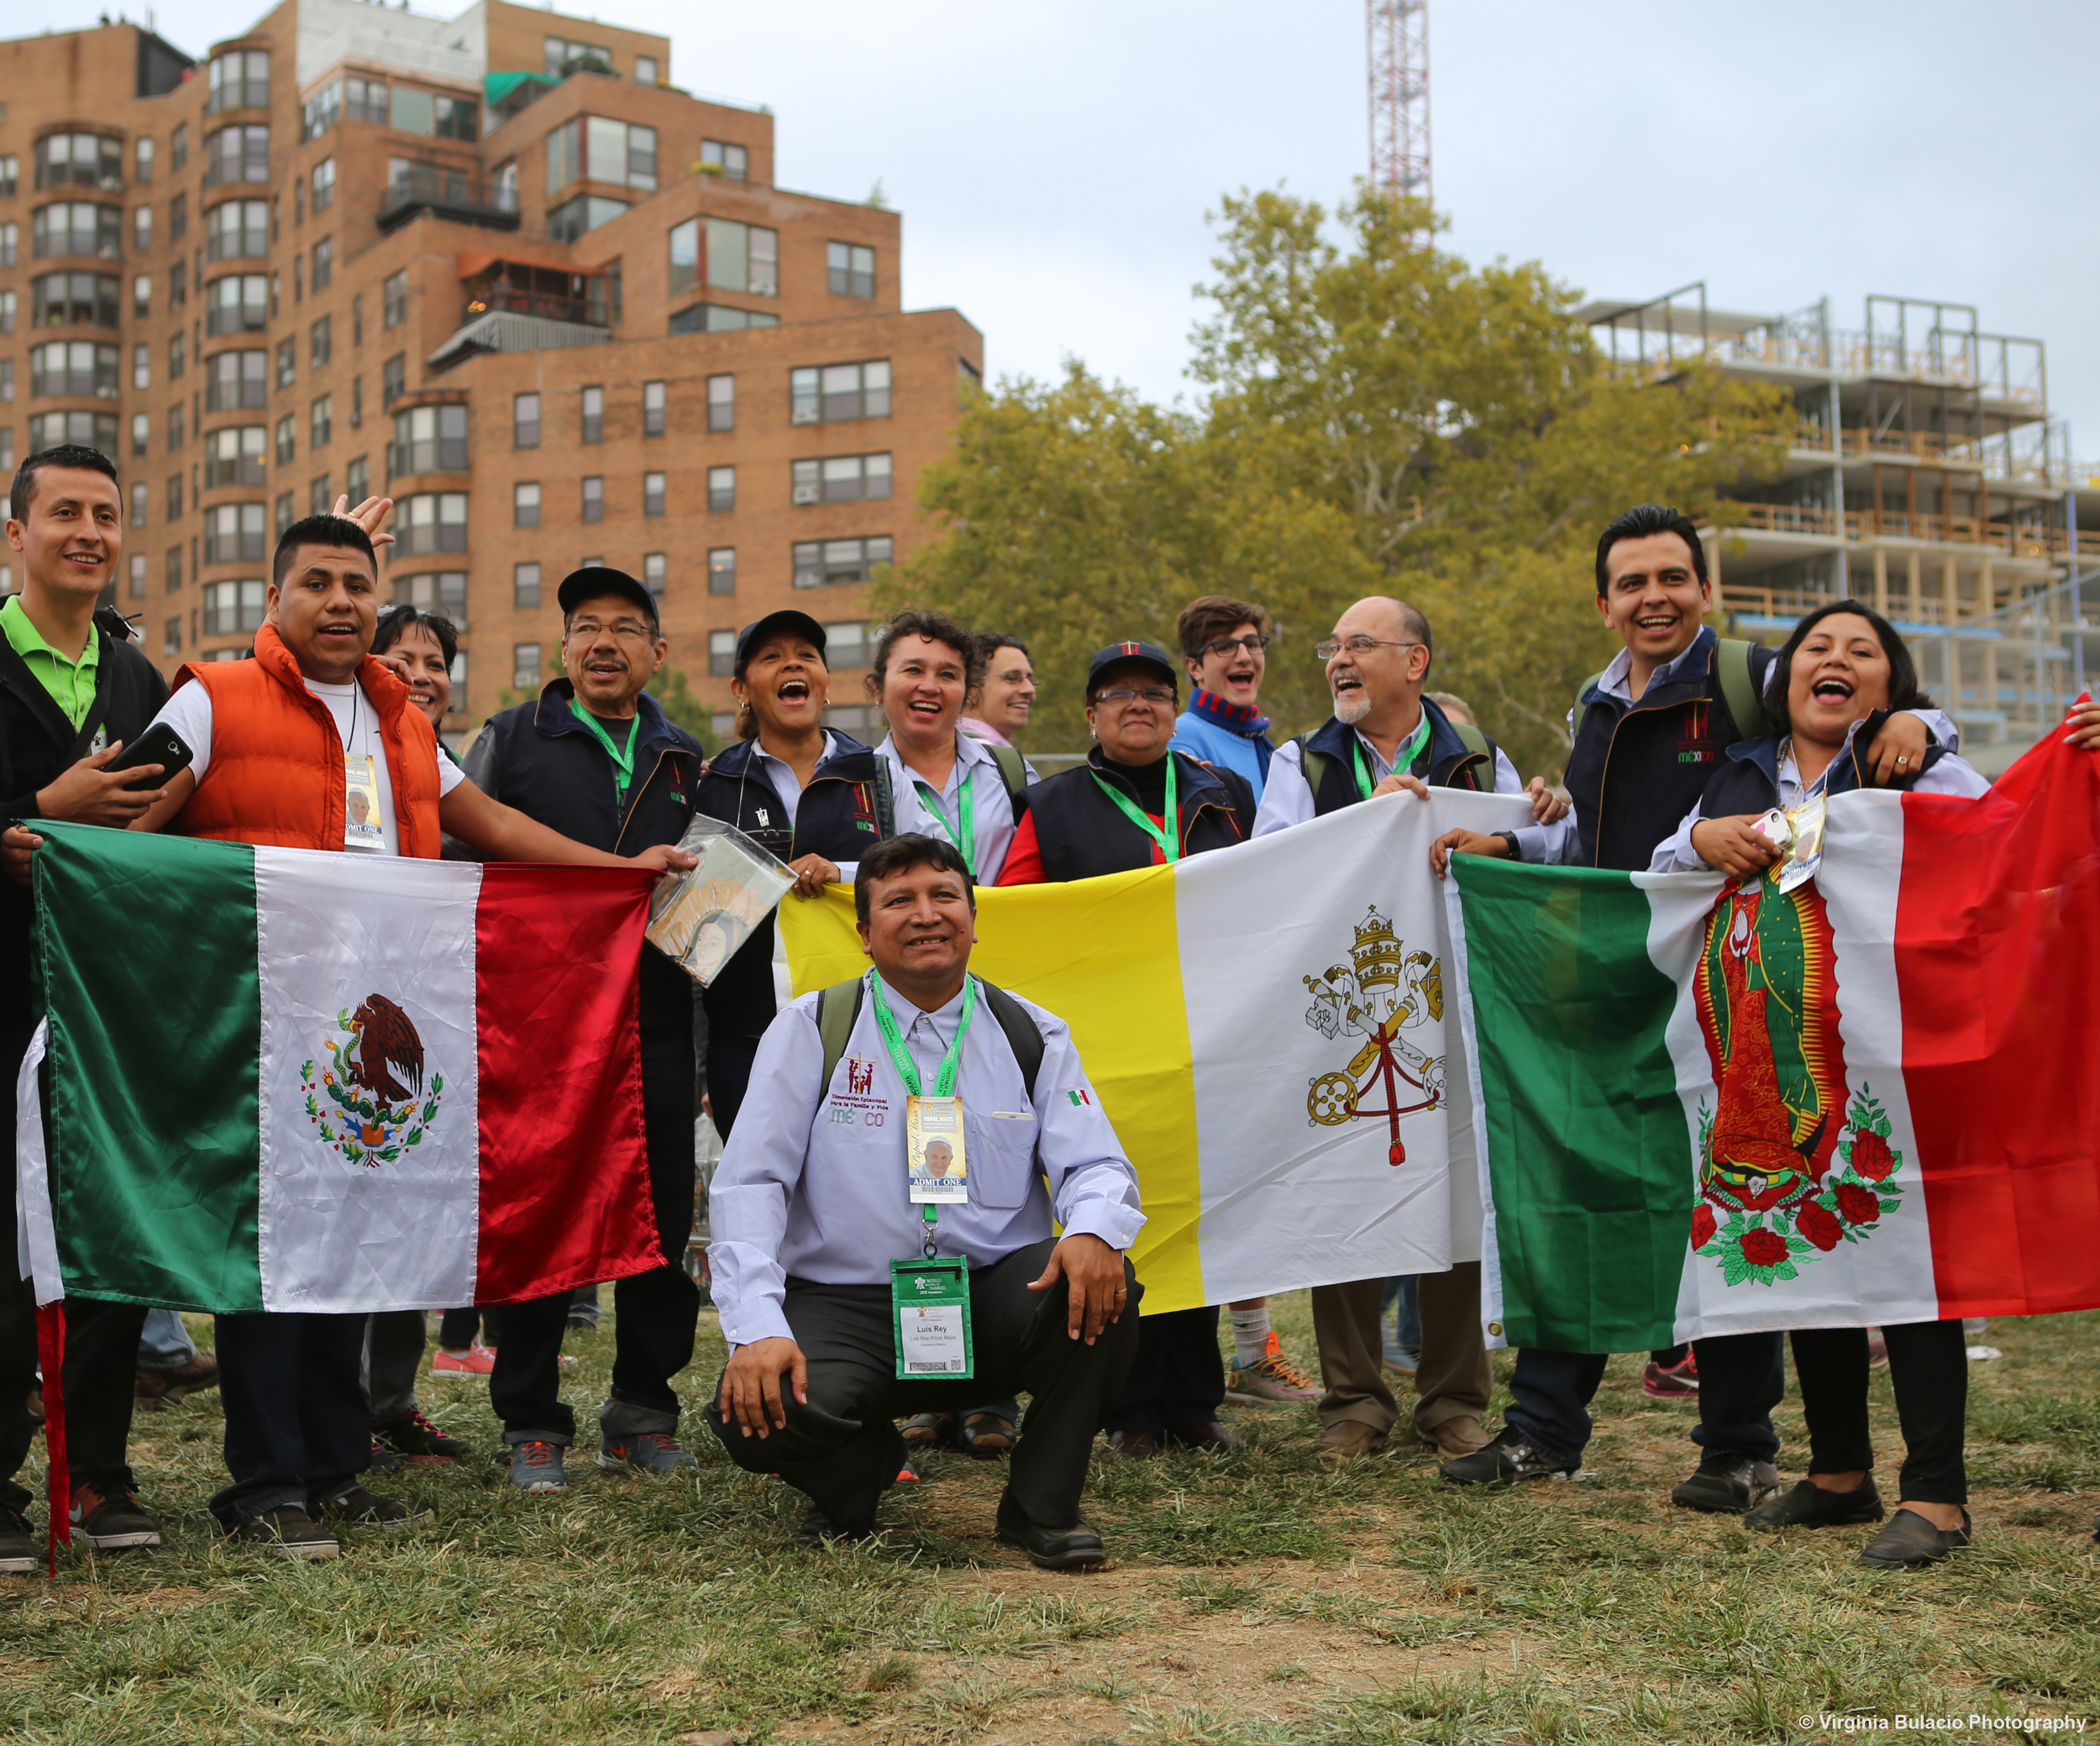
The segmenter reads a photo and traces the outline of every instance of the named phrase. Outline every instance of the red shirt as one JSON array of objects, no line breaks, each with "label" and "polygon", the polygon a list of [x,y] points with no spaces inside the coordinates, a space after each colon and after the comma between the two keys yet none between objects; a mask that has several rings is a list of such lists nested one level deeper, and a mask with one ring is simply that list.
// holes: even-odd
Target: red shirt
[{"label": "red shirt", "polygon": [[[1047,883],[1037,835],[1035,817],[1032,811],[1023,816],[1011,842],[996,886],[1002,887]],[[1165,854],[1156,840],[1151,844],[1151,865],[1166,865]],[[1146,813],[1146,816],[1163,832],[1164,815]]]}]

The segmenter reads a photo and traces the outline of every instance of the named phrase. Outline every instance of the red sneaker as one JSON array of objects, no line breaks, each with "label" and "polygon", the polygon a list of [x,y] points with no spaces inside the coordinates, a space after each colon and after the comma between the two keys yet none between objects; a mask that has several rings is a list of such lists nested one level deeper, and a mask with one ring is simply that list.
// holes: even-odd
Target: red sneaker
[{"label": "red sneaker", "polygon": [[1649,1397],[1665,1399],[1697,1399],[1699,1390],[1695,1354],[1688,1350],[1683,1360],[1674,1366],[1664,1367],[1651,1358],[1646,1365],[1641,1391]]},{"label": "red sneaker", "polygon": [[433,1376],[465,1376],[486,1377],[492,1371],[496,1356],[496,1349],[486,1346],[477,1338],[465,1352],[456,1354],[440,1349],[433,1355],[431,1367]]}]

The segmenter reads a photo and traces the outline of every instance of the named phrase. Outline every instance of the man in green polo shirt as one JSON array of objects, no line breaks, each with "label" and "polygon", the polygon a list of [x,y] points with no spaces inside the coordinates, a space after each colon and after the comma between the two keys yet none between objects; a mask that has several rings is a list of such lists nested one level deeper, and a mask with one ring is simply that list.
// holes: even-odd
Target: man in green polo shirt
[{"label": "man in green polo shirt", "polygon": [[[102,768],[149,724],[168,695],[165,680],[128,637],[119,641],[96,622],[96,601],[119,571],[123,522],[120,490],[111,461],[92,448],[70,445],[31,454],[13,478],[7,542],[23,558],[24,587],[0,606],[0,825],[7,826],[7,878],[0,880],[0,1067],[6,1077],[0,1114],[0,1229],[12,1230],[14,1218],[15,1072],[35,1022],[30,973],[31,898],[26,882],[29,835],[13,821],[42,817],[123,827],[160,797],[157,789],[127,794],[123,786],[152,770],[108,774]],[[126,1457],[143,1306],[68,1298],[64,1380],[74,1531],[101,1552],[159,1544],[158,1530],[139,1506]],[[27,1513],[32,1497],[16,1480],[34,1432],[26,1404],[38,1373],[34,1294],[9,1266],[0,1268],[0,1572],[30,1574],[40,1565]]]}]

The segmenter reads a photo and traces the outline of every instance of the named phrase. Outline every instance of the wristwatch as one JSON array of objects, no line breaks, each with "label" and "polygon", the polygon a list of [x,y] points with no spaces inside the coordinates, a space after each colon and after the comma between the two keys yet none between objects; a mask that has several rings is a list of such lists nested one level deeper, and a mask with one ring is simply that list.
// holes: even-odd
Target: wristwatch
[{"label": "wristwatch", "polygon": [[1507,831],[1494,832],[1507,846],[1507,858],[1520,862],[1523,860],[1521,850],[1515,834]]}]

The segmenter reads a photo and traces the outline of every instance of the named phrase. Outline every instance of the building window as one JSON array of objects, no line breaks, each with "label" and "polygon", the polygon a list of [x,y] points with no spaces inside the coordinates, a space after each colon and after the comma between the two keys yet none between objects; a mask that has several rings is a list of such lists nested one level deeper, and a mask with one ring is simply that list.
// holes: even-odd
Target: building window
[{"label": "building window", "polygon": [[438,552],[464,552],[467,547],[467,493],[422,493],[402,499],[396,516],[396,532],[403,555],[418,555]]},{"label": "building window", "polygon": [[134,181],[140,184],[150,184],[153,179],[155,143],[151,137],[140,137],[134,141]]},{"label": "building window", "polygon": [[890,416],[890,367],[887,360],[795,369],[790,372],[790,421],[796,424],[848,421]]},{"label": "building window", "polygon": [[301,143],[312,139],[338,123],[341,117],[343,94],[342,81],[334,79],[302,104]]},{"label": "building window", "polygon": [[433,471],[466,471],[468,467],[468,408],[463,404],[419,406],[394,414],[393,438],[388,451],[389,477]]},{"label": "building window", "polygon": [[188,155],[189,129],[186,122],[177,124],[171,132],[171,170],[179,172],[186,166]]},{"label": "building window", "polygon": [[180,653],[181,647],[181,621],[179,616],[165,620],[164,631],[164,656],[173,656]]},{"label": "building window", "polygon": [[791,502],[801,506],[819,503],[890,498],[891,492],[891,457],[885,454],[795,461],[792,464]]},{"label": "building window", "polygon": [[281,389],[291,385],[296,379],[297,338],[287,338],[279,343],[276,349],[276,385]]},{"label": "building window", "polygon": [[741,308],[702,303],[690,306],[671,317],[667,330],[672,334],[740,331],[748,328],[769,328],[779,326],[779,317],[771,312],[747,311]]},{"label": "building window", "polygon": [[18,262],[18,232],[16,223],[0,223],[0,266],[13,265]]},{"label": "building window", "polygon": [[606,197],[580,195],[549,210],[547,216],[547,233],[555,241],[570,242],[625,212],[627,202]]},{"label": "building window", "polygon": [[311,449],[320,449],[330,441],[332,434],[332,396],[323,395],[314,400],[310,406],[310,428],[309,446]]},{"label": "building window", "polygon": [[736,593],[736,551],[734,548],[710,548],[707,559],[708,593],[716,595],[729,595]]},{"label": "building window", "polygon": [[736,506],[736,469],[732,464],[710,467],[707,475],[707,506],[710,513],[725,513],[733,511]]},{"label": "building window", "polygon": [[434,101],[432,131],[435,137],[470,142],[479,139],[477,104],[470,100],[454,97],[438,96]]},{"label": "building window", "polygon": [[703,139],[701,146],[701,166],[702,172],[718,175],[727,180],[741,181],[748,179],[748,154],[745,146],[720,141]]},{"label": "building window", "polygon": [[350,506],[354,507],[365,502],[370,495],[370,464],[368,456],[358,456],[347,464],[345,475],[345,489]]},{"label": "building window", "polygon": [[276,427],[276,464],[281,467],[289,465],[296,458],[296,414],[286,414],[279,419]]},{"label": "building window", "polygon": [[181,586],[182,576],[181,548],[179,544],[166,549],[164,564],[164,591],[169,593],[179,591]]},{"label": "building window", "polygon": [[140,206],[134,209],[134,245],[135,252],[144,253],[150,251],[152,245],[152,208],[149,206]]},{"label": "building window", "polygon": [[708,640],[709,662],[709,677],[728,678],[734,676],[737,634],[733,630],[711,631]]},{"label": "building window", "polygon": [[675,296],[694,287],[698,282],[699,265],[699,221],[694,218],[678,224],[669,231],[669,293]]},{"label": "building window", "polygon": [[407,270],[402,269],[383,281],[383,328],[389,329],[406,320],[407,295]]},{"label": "building window", "polygon": [[148,343],[138,342],[133,346],[132,385],[135,391],[148,390],[150,385],[150,349]]},{"label": "building window", "polygon": [[388,124],[396,131],[428,136],[433,132],[433,94],[419,88],[396,84],[391,89]]},{"label": "building window", "polygon": [[382,405],[389,405],[406,391],[406,353],[395,354],[385,360],[382,365]]},{"label": "building window", "polygon": [[875,252],[873,248],[834,241],[827,244],[828,289],[832,294],[871,300],[875,295]]},{"label": "building window", "polygon": [[143,527],[148,524],[149,504],[149,487],[142,482],[134,484],[129,490],[130,508],[130,527]]},{"label": "building window", "polygon": [[533,528],[540,526],[541,487],[538,482],[522,482],[514,485],[513,526],[519,528]]},{"label": "building window", "polygon": [[[113,328],[118,324],[118,292],[119,281],[116,275],[83,272],[60,272],[43,275],[31,281],[32,327],[35,328],[68,325],[90,325]],[[14,293],[8,292],[6,307],[11,316]]]},{"label": "building window", "polygon": [[513,402],[513,447],[519,449],[538,448],[540,442],[540,396],[534,392],[516,395]]},{"label": "building window", "polygon": [[167,416],[167,445],[170,451],[174,452],[182,448],[186,440],[184,408],[179,401],[170,408]]},{"label": "building window", "polygon": [[169,477],[166,482],[166,518],[171,521],[179,520],[182,513],[183,494],[181,476],[178,474]]},{"label": "building window", "polygon": [[869,581],[875,567],[893,561],[893,541],[889,536],[796,543],[792,549],[792,579],[795,588],[859,584]]},{"label": "building window", "polygon": [[265,557],[265,507],[260,503],[218,506],[204,512],[203,562],[206,565],[237,562],[258,562]]},{"label": "building window", "polygon": [[735,377],[729,375],[717,375],[707,378],[708,429],[711,433],[734,431],[736,421]]},{"label": "building window", "polygon": [[311,368],[318,370],[327,365],[332,359],[332,317],[325,316],[312,322],[310,331],[310,349]]},{"label": "building window", "polygon": [[549,36],[543,38],[544,70],[548,75],[559,78],[576,71],[591,71],[610,74],[615,72],[611,51],[596,45]]},{"label": "building window", "polygon": [[[145,319],[150,315],[152,281],[150,274],[140,274],[134,276],[132,310],[134,318]],[[11,323],[4,331],[12,331]]]},{"label": "building window", "polygon": [[206,637],[246,632],[259,629],[263,623],[266,596],[264,583],[258,579],[209,584],[203,590],[204,601],[202,632]]},{"label": "building window", "polygon": [[581,520],[587,524],[602,522],[604,516],[604,494],[602,476],[589,476],[581,480]]},{"label": "building window", "polygon": [[581,441],[586,444],[597,444],[603,441],[604,390],[601,385],[585,386],[581,391]]},{"label": "building window", "polygon": [[[0,335],[11,334],[15,331],[18,312],[18,294],[13,290],[0,291]],[[106,325],[115,325],[113,321]]]},{"label": "building window", "polygon": [[291,491],[286,490],[280,494],[276,501],[275,528],[276,537],[281,539],[285,532],[297,518],[295,495]]},{"label": "building window", "polygon": [[18,158],[14,155],[0,155],[0,197],[14,197],[18,188]]},{"label": "building window", "polygon": [[170,241],[181,242],[186,234],[186,196],[178,193],[172,196],[169,203],[170,222]]},{"label": "building window", "polygon": [[652,86],[659,83],[659,63],[654,56],[637,56],[635,62],[634,82]]},{"label": "building window", "polygon": [[267,326],[270,311],[270,287],[268,279],[262,274],[232,275],[210,282],[206,290],[206,333],[213,336],[264,330]]},{"label": "building window", "polygon": [[657,135],[654,128],[595,115],[577,118],[552,130],[547,137],[547,190],[550,195],[580,179],[654,191],[657,186]]},{"label": "building window", "polygon": [[667,585],[666,554],[661,552],[644,554],[643,580],[650,591],[659,597],[664,594]]},{"label": "building window", "polygon": [[513,689],[536,693],[541,683],[542,661],[542,646],[536,642],[513,644],[513,669],[512,683]]},{"label": "building window", "polygon": [[666,508],[665,474],[660,471],[645,473],[643,497],[645,516],[662,516]]},{"label": "building window", "polygon": [[169,343],[170,366],[170,377],[171,381],[180,380],[185,370],[186,345],[184,334],[178,332],[171,336]]},{"label": "building window", "polygon": [[270,55],[265,50],[233,50],[213,58],[209,69],[207,100],[205,113],[211,115],[233,108],[267,107]]},{"label": "building window", "polygon": [[869,662],[869,649],[864,621],[834,621],[824,623],[827,666],[832,669],[843,671],[866,666]]},{"label": "building window", "polygon": [[114,137],[88,133],[53,134],[37,142],[34,150],[34,186],[39,190],[81,187],[115,192],[122,188],[122,141]]},{"label": "building window", "polygon": [[336,160],[332,155],[316,165],[311,173],[312,210],[317,217],[332,204],[335,192]]},{"label": "building window", "polygon": [[412,605],[422,611],[449,618],[455,627],[464,629],[466,624],[466,574],[463,571],[449,571],[399,577],[393,581],[391,603]]},{"label": "building window", "polygon": [[270,129],[266,125],[230,126],[207,137],[205,144],[205,170],[202,186],[207,190],[228,184],[243,182],[267,183],[270,180],[268,157]]},{"label": "building window", "polygon": [[315,477],[309,482],[308,513],[312,515],[323,515],[330,512],[332,506],[332,495],[329,485],[329,474],[324,473]]},{"label": "building window", "polygon": [[30,391],[31,397],[73,396],[116,399],[118,392],[118,347],[87,341],[60,341],[33,349],[30,354]]},{"label": "building window", "polygon": [[203,485],[207,490],[237,486],[256,486],[265,483],[265,429],[259,426],[226,427],[209,433],[204,441]]},{"label": "building window", "polygon": [[328,238],[317,242],[312,248],[312,291],[318,295],[332,282],[333,269],[333,239]]},{"label": "building window", "polygon": [[348,120],[382,126],[389,124],[390,110],[387,84],[382,80],[348,77],[345,81],[344,113]]},{"label": "building window", "polygon": [[541,602],[541,566],[537,562],[526,562],[515,564],[513,576],[513,607],[521,610],[537,609]]},{"label": "building window", "polygon": [[150,421],[149,413],[139,412],[132,416],[130,451],[134,458],[144,456],[150,453]]},{"label": "building window", "polygon": [[492,203],[497,211],[513,212],[519,211],[519,203],[517,164],[513,160],[497,167],[491,181]]},{"label": "building window", "polygon": [[665,381],[658,380],[643,383],[643,433],[645,437],[660,437],[665,433],[667,399]]},{"label": "building window", "polygon": [[777,296],[779,288],[777,230],[711,218],[707,223],[707,281],[711,286],[753,295]]},{"label": "building window", "polygon": [[114,260],[120,255],[120,208],[82,202],[60,202],[38,209],[32,216],[33,256],[39,259],[71,256],[90,256]]}]

